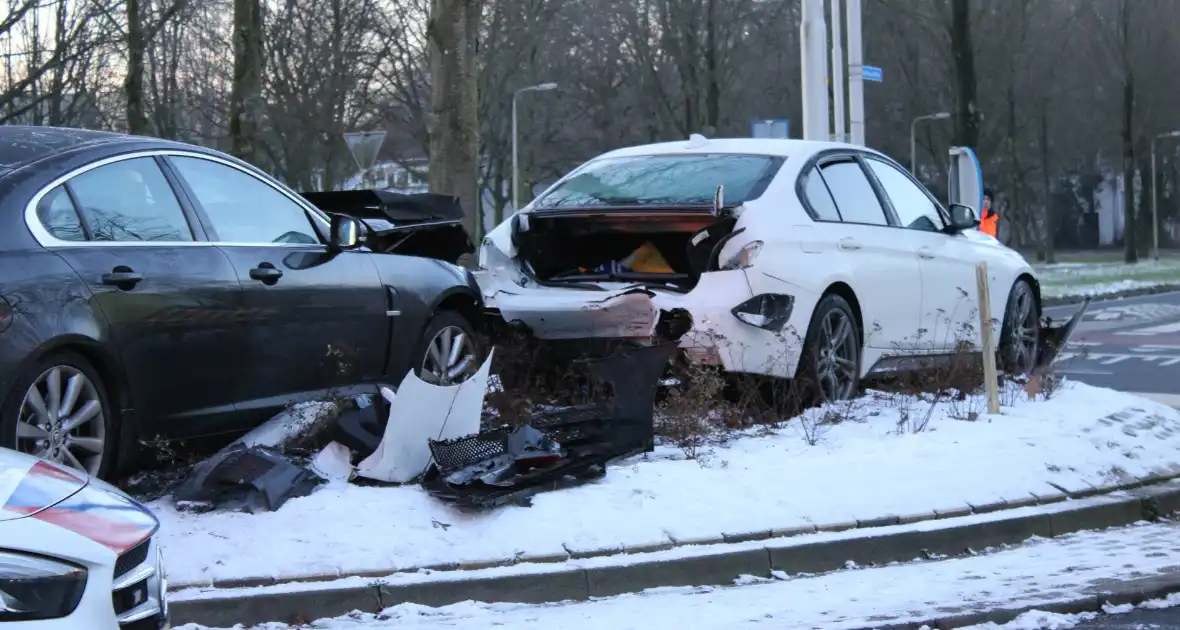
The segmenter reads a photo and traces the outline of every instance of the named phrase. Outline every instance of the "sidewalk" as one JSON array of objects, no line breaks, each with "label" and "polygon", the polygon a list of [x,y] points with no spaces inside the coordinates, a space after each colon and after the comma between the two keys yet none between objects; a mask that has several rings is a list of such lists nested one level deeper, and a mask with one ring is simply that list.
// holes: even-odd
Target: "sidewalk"
[{"label": "sidewalk", "polygon": [[[1128,594],[1104,595],[1114,582],[1171,576],[1173,586],[1180,589],[1180,523],[1164,522],[1097,532],[1084,532],[1050,540],[1036,538],[1020,547],[961,559],[926,561],[868,569],[850,569],[813,577],[776,574],[776,580],[741,577],[733,587],[690,587],[653,590],[588,602],[551,605],[489,604],[466,602],[437,609],[407,603],[387,609],[379,616],[364,614],[315,624],[326,630],[482,629],[500,627],[516,630],[599,630],[658,630],[662,629],[725,630],[736,628],[820,628],[835,630],[928,623],[941,628],[988,621],[1008,621],[1025,608],[1051,609],[1060,613],[1098,610],[1104,602],[1126,603]],[[1021,629],[1037,627],[1032,621],[1053,616],[1026,614]],[[177,630],[197,630],[200,626],[188,625]]]},{"label": "sidewalk", "polygon": [[184,514],[165,501],[152,505],[163,523],[161,532],[173,590],[209,586],[223,588],[413,572],[421,569],[464,570],[528,563],[558,563],[577,558],[649,552],[674,547],[755,540],[931,521],[1083,497],[1180,475],[1180,411],[1114,391],[1073,384],[1046,402],[1030,402],[1022,391],[1007,393],[1002,414],[988,417],[979,398],[937,404],[881,395],[857,402],[862,406],[813,411],[774,430],[759,429],[708,448],[694,461],[672,446],[612,467],[602,482],[536,496],[532,508],[508,507],[487,513],[460,513],[432,499],[416,486],[381,488],[336,484],[286,504],[277,512],[252,515],[238,513]]}]

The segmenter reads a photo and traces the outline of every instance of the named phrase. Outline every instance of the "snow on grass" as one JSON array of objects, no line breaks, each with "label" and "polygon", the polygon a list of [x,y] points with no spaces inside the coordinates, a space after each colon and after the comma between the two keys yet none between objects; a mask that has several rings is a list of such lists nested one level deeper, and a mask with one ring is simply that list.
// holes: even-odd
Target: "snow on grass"
[{"label": "snow on grass", "polygon": [[[421,629],[480,630],[487,628],[587,630],[646,630],[672,628],[723,630],[746,628],[806,629],[821,628],[833,630],[925,622],[946,617],[1000,609],[1019,610],[1093,596],[1101,581],[1131,579],[1172,571],[1180,555],[1177,523],[1144,524],[1101,532],[1085,532],[1049,540],[1039,539],[1011,549],[964,558],[845,570],[812,577],[781,576],[773,580],[742,580],[734,586],[666,588],[584,602],[567,602],[543,605],[467,602],[436,608],[413,604],[394,605],[378,615],[358,613],[332,620],[321,620],[310,626],[326,630],[405,630]],[[1033,610],[1002,626],[984,624],[979,629],[1035,630],[1069,628],[1098,614],[1062,615]],[[1159,608],[1180,604],[1174,597],[1143,604],[1139,608]],[[1130,612],[1130,606],[1106,606],[1107,614]],[[258,627],[268,630],[287,630],[287,625],[271,624]],[[202,630],[198,625],[186,625],[176,630]]]},{"label": "snow on grass", "polygon": [[[507,507],[484,513],[462,513],[438,502],[416,486],[380,488],[333,483],[307,497],[291,500],[276,512],[252,515],[240,513],[191,514],[179,512],[165,499],[152,505],[162,523],[161,536],[169,562],[169,580],[177,587],[216,580],[378,572],[597,549],[618,549],[755,531],[928,513],[1055,491],[1049,482],[1071,490],[1107,483],[1120,474],[1142,475],[1180,460],[1180,411],[1111,390],[1069,383],[1049,401],[1031,402],[1021,395],[999,415],[964,422],[967,408],[984,409],[980,399],[934,406],[911,398],[874,394],[851,405],[811,411],[771,432],[751,432],[715,448],[708,462],[688,460],[676,448],[660,447],[655,453],[612,467],[602,481],[576,488],[539,494],[531,507]],[[1099,420],[1106,415],[1131,409],[1123,421]],[[846,418],[835,425],[817,425],[819,419]],[[911,431],[925,421],[925,432]]]},{"label": "snow on grass", "polygon": [[1180,284],[1180,258],[1162,258],[1158,261],[1145,260],[1135,264],[1128,264],[1120,262],[1070,262],[1034,265],[1045,297],[1050,298],[1091,296],[1096,297],[1164,285]]}]

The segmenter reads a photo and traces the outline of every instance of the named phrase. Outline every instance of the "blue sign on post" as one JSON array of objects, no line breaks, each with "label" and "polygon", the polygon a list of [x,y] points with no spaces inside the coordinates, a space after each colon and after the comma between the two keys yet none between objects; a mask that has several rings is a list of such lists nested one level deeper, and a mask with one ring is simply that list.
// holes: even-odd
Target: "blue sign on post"
[{"label": "blue sign on post", "polygon": [[785,139],[789,138],[789,119],[757,119],[752,121],[751,126],[751,137],[756,138],[764,138]]},{"label": "blue sign on post", "polygon": [[862,66],[864,80],[868,81],[879,82],[883,82],[883,68],[871,66]]}]

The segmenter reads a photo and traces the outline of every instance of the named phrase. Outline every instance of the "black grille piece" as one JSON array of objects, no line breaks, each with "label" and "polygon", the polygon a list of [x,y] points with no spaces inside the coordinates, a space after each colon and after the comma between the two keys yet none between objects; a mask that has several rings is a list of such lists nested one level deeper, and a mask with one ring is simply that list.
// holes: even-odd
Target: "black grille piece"
[{"label": "black grille piece", "polygon": [[118,557],[116,561],[114,574],[116,579],[122,576],[141,565],[147,562],[150,548],[150,539],[148,539]]},{"label": "black grille piece", "polygon": [[429,446],[437,466],[445,474],[484,460],[507,453],[506,444],[507,432],[502,428],[450,440],[439,441],[429,440]]}]

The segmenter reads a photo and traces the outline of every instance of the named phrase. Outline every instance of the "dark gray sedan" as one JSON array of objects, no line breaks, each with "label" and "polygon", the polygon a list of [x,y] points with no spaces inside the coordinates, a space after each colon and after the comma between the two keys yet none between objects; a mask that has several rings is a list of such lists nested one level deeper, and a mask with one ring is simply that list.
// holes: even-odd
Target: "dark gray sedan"
[{"label": "dark gray sedan", "polygon": [[[174,142],[109,133],[56,128],[4,126],[0,136],[0,444],[105,477],[130,459],[140,441],[158,436],[172,439],[248,430],[293,402],[372,391],[377,384],[397,384],[412,370],[438,383],[460,380],[477,368],[481,353],[475,334],[483,304],[473,278],[465,269],[414,250],[400,254],[396,244],[411,241],[393,219],[374,229],[371,214],[327,212],[251,165],[212,150]],[[456,227],[457,217],[435,216],[423,224]]]}]

